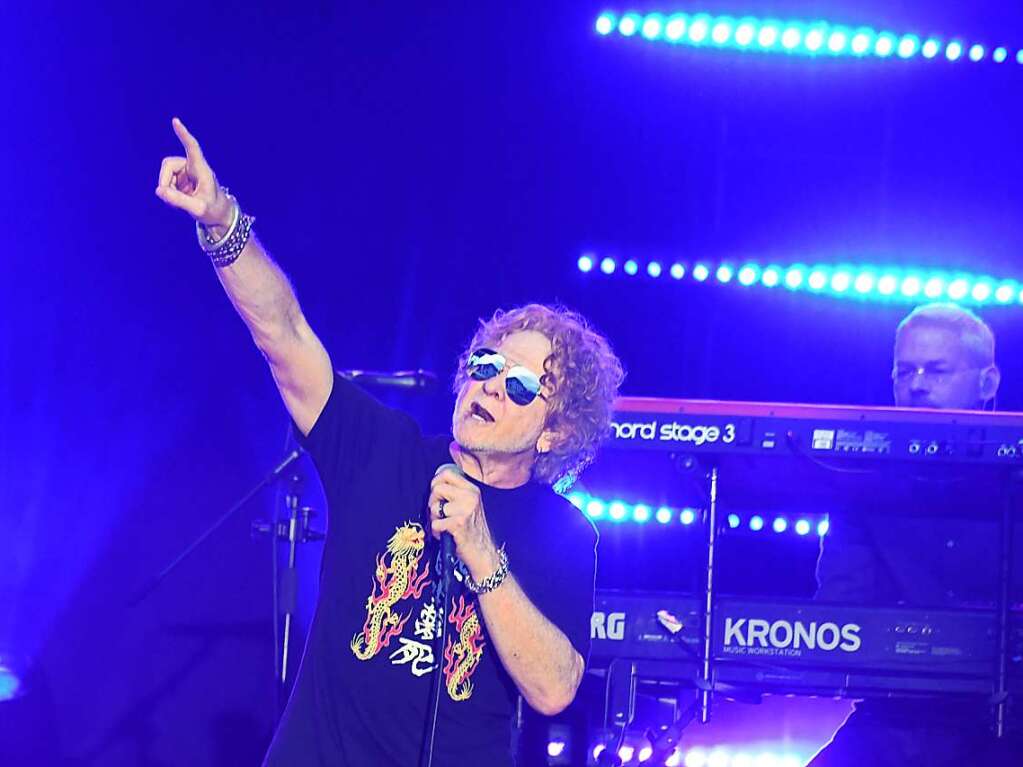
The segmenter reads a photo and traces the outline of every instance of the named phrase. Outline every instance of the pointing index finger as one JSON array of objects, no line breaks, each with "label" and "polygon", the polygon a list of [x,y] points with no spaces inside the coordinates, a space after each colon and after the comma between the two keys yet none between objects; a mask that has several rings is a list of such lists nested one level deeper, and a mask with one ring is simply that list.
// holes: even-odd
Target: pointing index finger
[{"label": "pointing index finger", "polygon": [[202,158],[202,152],[199,143],[195,138],[188,130],[180,119],[176,117],[172,119],[172,126],[175,132],[186,152],[189,159],[193,160]]}]

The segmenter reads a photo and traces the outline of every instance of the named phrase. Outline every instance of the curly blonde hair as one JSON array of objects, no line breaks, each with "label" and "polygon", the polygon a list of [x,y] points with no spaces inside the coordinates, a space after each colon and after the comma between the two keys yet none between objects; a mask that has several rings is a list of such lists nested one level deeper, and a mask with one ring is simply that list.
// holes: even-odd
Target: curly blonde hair
[{"label": "curly blonde hair", "polygon": [[460,357],[453,390],[458,395],[467,380],[466,362],[471,351],[484,346],[496,346],[507,336],[520,331],[537,331],[550,340],[553,352],[544,361],[543,384],[551,388],[544,428],[556,435],[550,450],[537,455],[533,471],[534,479],[550,484],[558,491],[566,490],[595,457],[600,443],[608,432],[613,412],[613,404],[624,375],[623,367],[606,338],[594,330],[582,316],[561,306],[530,304],[509,310],[497,310],[489,320],[480,319],[478,328],[469,346]]}]

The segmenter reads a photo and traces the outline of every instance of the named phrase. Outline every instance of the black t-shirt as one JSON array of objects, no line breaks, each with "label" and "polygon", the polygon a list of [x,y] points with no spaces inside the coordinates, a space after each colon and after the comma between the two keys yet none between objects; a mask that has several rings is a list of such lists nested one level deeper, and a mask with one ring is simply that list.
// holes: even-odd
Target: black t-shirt
[{"label": "black t-shirt", "polygon": [[[442,658],[434,658],[434,638],[440,626],[434,595],[437,545],[426,528],[428,487],[438,465],[450,463],[450,437],[424,438],[410,416],[386,407],[344,379],[336,378],[328,403],[304,442],[316,465],[327,496],[330,518],[323,558],[318,602],[295,687],[266,759],[267,767],[412,766],[418,762],[433,675],[439,667],[443,677],[434,753],[436,767],[511,765],[511,723],[518,691],[500,662],[473,594],[454,578],[447,612],[448,641]],[[478,483],[489,527],[497,545],[505,544],[512,574],[535,606],[564,633],[585,659],[588,653],[594,582],[596,530],[571,503],[534,482],[509,491]]]}]

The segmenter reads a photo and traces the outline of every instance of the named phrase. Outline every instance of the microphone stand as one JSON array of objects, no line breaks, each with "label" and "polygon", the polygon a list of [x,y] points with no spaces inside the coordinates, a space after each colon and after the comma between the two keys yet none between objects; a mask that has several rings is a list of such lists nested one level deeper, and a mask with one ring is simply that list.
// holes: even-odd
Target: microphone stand
[{"label": "microphone stand", "polygon": [[305,452],[299,447],[293,450],[267,475],[263,479],[240,498],[236,503],[190,544],[162,570],[150,578],[145,585],[136,591],[128,600],[127,606],[135,607],[147,598],[167,577],[185,559],[208,538],[228,521],[260,491],[274,482]]},{"label": "microphone stand", "polygon": [[[274,594],[274,656],[278,714],[283,712],[284,692],[288,681],[289,657],[293,619],[297,611],[298,589],[297,553],[299,544],[323,540],[326,534],[310,528],[310,520],[314,513],[311,507],[300,505],[300,496],[303,484],[302,477],[295,473],[290,478],[290,489],[284,501],[288,516],[274,521],[258,520],[252,523],[252,537],[270,537],[273,562]],[[284,570],[278,575],[276,545],[277,541],[286,541],[288,545],[288,559]],[[278,619],[283,614],[283,633],[279,634]]]},{"label": "microphone stand", "polygon": [[455,547],[454,540],[450,533],[442,533],[437,559],[437,578],[434,595],[437,606],[437,619],[441,622],[440,630],[436,633],[434,656],[436,664],[431,689],[431,701],[425,725],[424,737],[420,752],[419,767],[432,767],[435,736],[441,691],[444,687],[442,662],[448,631],[448,623],[446,609],[449,600],[452,572],[454,567]]}]

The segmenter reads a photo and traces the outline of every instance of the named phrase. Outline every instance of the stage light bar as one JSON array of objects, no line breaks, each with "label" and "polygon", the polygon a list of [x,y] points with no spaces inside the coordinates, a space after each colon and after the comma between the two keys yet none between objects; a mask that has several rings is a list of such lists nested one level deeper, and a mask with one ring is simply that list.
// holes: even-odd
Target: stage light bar
[{"label": "stage light bar", "polygon": [[[799,767],[807,760],[802,755],[788,751],[762,750],[728,746],[677,748],[663,764],[672,767]],[[645,763],[652,755],[652,749],[644,739],[636,740],[630,738],[631,743],[625,744],[619,748],[618,755],[623,764],[630,764],[635,756],[639,763]],[[604,743],[597,743],[589,751],[595,761],[606,748]]]},{"label": "stage light bar", "polygon": [[[837,58],[841,57],[932,61],[936,60],[1004,63],[1009,60],[1009,49],[1004,46],[992,48],[980,42],[967,42],[954,36],[921,38],[913,33],[900,34],[867,26],[852,27],[827,21],[784,20],[746,16],[716,15],[704,12],[667,14],[655,12],[642,14],[634,12],[618,13],[608,11],[600,14],[595,21],[595,30],[599,36],[639,37],[647,41],[707,49]],[[1013,60],[1023,65],[1023,49],[1018,49]]]},{"label": "stage light bar", "polygon": [[[566,495],[569,501],[593,520],[599,522],[622,523],[627,522],[645,524],[654,521],[662,525],[681,525],[687,527],[697,524],[702,517],[702,510],[689,507],[678,508],[665,505],[655,507],[643,502],[632,504],[619,499],[609,501],[580,491],[573,491]],[[804,538],[814,531],[819,537],[827,533],[829,525],[827,515],[764,515],[753,513],[730,512],[725,518],[725,527],[734,530],[758,532],[768,530],[778,533],[792,533]]]},{"label": "stage light bar", "polygon": [[777,288],[861,300],[907,303],[946,301],[975,306],[1023,305],[1023,281],[969,273],[918,268],[846,264],[811,265],[803,264],[762,264],[751,262],[721,262],[699,261],[692,264],[676,262],[666,267],[665,262],[630,259],[619,264],[619,260],[611,256],[599,258],[588,252],[579,257],[577,264],[579,271],[585,274],[593,273],[598,264],[602,274],[609,276],[621,273],[628,277],[645,277],[657,279],[667,275],[676,281],[692,281],[708,285]]}]

